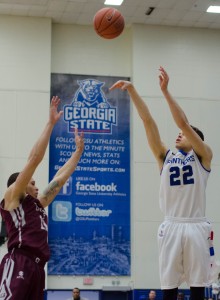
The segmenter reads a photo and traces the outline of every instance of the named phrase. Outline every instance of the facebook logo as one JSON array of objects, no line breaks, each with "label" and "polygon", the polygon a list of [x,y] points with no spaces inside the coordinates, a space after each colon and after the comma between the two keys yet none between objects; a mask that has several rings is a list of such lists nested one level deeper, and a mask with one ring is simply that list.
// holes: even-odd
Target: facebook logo
[{"label": "facebook logo", "polygon": [[72,203],[68,201],[54,201],[52,204],[52,219],[53,221],[70,222],[72,219]]},{"label": "facebook logo", "polygon": [[71,195],[72,193],[72,177],[69,177],[69,178],[66,182],[61,189],[59,193],[59,195]]}]

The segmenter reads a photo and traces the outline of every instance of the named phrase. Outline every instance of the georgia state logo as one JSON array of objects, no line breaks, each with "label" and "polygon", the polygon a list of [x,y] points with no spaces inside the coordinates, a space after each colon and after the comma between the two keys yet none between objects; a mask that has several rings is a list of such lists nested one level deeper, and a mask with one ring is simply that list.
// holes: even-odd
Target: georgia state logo
[{"label": "georgia state logo", "polygon": [[112,133],[112,125],[117,125],[116,114],[116,108],[110,106],[104,93],[102,89],[105,83],[94,79],[86,79],[77,81],[79,87],[74,96],[73,101],[70,105],[65,105],[63,111],[64,109],[64,121],[68,123],[68,132],[73,132],[76,127],[80,131],[95,133]]}]

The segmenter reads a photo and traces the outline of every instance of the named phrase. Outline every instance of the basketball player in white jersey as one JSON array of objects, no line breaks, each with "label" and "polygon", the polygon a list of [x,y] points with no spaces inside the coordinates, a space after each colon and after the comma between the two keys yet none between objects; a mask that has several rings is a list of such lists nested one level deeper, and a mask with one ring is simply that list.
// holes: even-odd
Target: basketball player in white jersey
[{"label": "basketball player in white jersey", "polygon": [[130,81],[117,81],[109,90],[119,88],[123,90],[127,90],[143,122],[145,129],[149,145],[158,163],[161,176],[161,181],[159,199],[161,209],[165,216],[165,220],[160,226],[158,232],[159,258],[159,263],[161,286],[164,300],[177,300],[178,288],[184,281],[190,286],[191,295],[190,300],[204,300],[204,287],[210,283],[210,277],[213,270],[214,259],[213,234],[211,226],[205,217],[205,204],[206,200],[205,193],[206,185],[210,171],[212,156],[212,151],[208,145],[204,142],[204,137],[201,131],[190,125],[184,112],[169,92],[168,88],[169,76],[161,66],[159,78],[160,87],[167,102],[172,115],[175,122],[180,131],[176,139],[177,154],[170,151],[161,140],[158,128],[147,106]]}]

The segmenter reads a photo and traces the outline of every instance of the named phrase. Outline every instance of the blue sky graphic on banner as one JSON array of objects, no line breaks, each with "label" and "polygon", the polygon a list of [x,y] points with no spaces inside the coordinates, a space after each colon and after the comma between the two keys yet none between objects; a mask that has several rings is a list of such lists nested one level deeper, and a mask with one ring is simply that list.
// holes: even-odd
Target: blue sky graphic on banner
[{"label": "blue sky graphic on banner", "polygon": [[63,117],[55,127],[50,140],[49,176],[50,181],[57,171],[69,158],[75,149],[74,134],[74,128],[85,133],[85,150],[75,171],[66,183],[49,208],[49,243],[51,251],[51,256],[48,266],[48,275],[100,275],[104,276],[119,275],[123,276],[130,275],[130,103],[128,93],[120,90],[109,91],[109,87],[118,80],[122,79],[126,80],[130,78],[99,76],[92,76],[65,74],[51,74],[51,95],[58,95],[62,101],[60,109],[64,111]]}]

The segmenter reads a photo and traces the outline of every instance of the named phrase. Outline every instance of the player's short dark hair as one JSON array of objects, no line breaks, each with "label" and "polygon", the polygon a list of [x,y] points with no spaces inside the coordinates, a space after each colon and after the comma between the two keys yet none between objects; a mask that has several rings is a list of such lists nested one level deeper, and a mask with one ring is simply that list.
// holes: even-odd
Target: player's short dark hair
[{"label": "player's short dark hair", "polygon": [[200,131],[197,127],[190,125],[193,130],[198,134],[203,141],[204,141],[204,135],[201,130]]},{"label": "player's short dark hair", "polygon": [[11,174],[9,178],[8,177],[7,186],[8,187],[14,183],[17,179],[17,178],[20,173],[21,172],[16,172],[12,174]]}]

